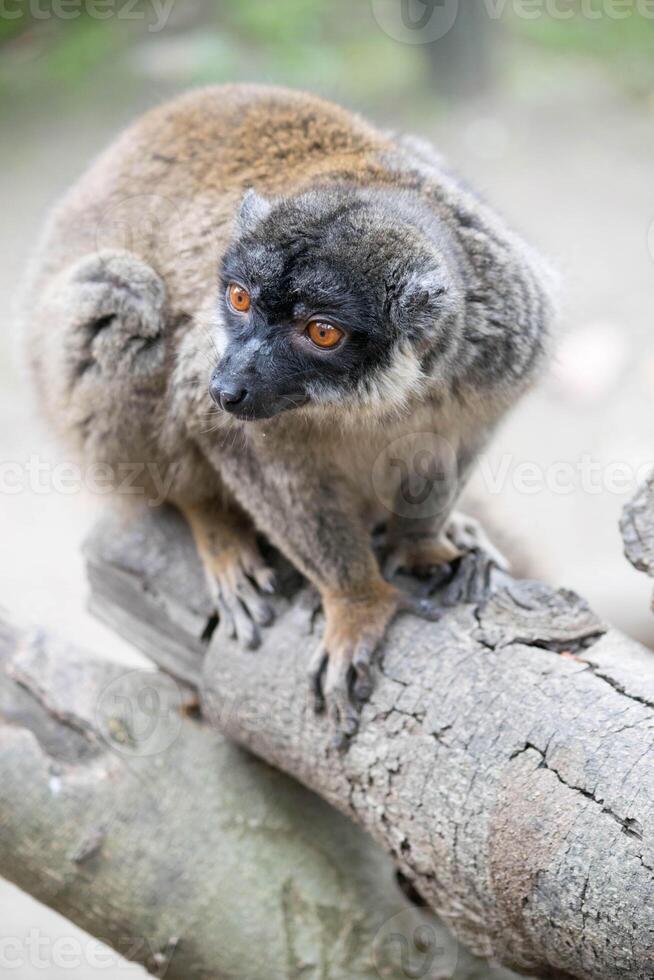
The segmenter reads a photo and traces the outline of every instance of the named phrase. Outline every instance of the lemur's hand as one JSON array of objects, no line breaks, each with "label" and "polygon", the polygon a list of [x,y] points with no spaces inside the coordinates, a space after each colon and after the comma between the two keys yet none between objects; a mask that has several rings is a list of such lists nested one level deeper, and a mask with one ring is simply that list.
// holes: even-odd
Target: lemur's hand
[{"label": "lemur's hand", "polygon": [[431,576],[443,565],[458,562],[454,574],[440,596],[441,602],[447,606],[462,602],[479,602],[489,593],[493,569],[507,570],[508,562],[502,553],[494,546],[477,520],[459,512],[454,512],[445,527],[437,533],[403,537],[391,545],[384,563],[384,574],[391,579],[400,570],[421,576]]},{"label": "lemur's hand", "polygon": [[259,627],[270,625],[274,618],[274,611],[263,595],[275,592],[275,575],[260,553],[254,530],[246,516],[239,511],[226,509],[219,501],[208,501],[203,504],[184,508],[183,511],[191,528],[204,569],[209,592],[220,619],[226,622],[229,633],[247,648],[256,648],[261,640]]},{"label": "lemur's hand", "polygon": [[369,592],[358,597],[328,594],[323,599],[326,623],[323,639],[311,663],[310,673],[317,711],[326,710],[336,726],[335,746],[340,747],[357,731],[361,707],[372,693],[371,660],[390,623],[398,612],[407,611],[427,619],[436,620],[441,612],[430,599],[407,595],[381,579]]},{"label": "lemur's hand", "polygon": [[220,618],[226,621],[229,633],[247,649],[253,649],[259,646],[261,640],[259,627],[269,626],[274,621],[274,610],[261,593],[272,594],[275,590],[274,572],[263,560],[254,541],[247,540],[226,548],[205,565],[210,594]]}]

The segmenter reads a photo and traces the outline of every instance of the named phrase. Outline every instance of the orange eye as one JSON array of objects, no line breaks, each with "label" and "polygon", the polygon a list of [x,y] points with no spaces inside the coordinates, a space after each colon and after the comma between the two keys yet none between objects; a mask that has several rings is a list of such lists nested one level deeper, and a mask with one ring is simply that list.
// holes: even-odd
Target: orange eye
[{"label": "orange eye", "polygon": [[333,348],[341,340],[344,335],[343,331],[329,323],[317,320],[309,321],[305,332],[310,339],[318,348],[325,349]]},{"label": "orange eye", "polygon": [[249,292],[243,287],[235,283],[231,283],[227,290],[229,302],[234,310],[241,313],[246,313],[250,309],[251,303],[251,298]]}]

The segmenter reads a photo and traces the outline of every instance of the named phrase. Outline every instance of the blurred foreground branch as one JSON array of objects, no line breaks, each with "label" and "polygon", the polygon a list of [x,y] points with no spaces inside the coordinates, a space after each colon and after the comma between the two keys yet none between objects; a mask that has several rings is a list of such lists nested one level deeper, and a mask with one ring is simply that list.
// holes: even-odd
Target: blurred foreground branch
[{"label": "blurred foreground branch", "polygon": [[155,975],[175,980],[265,979],[289,977],[375,980],[379,977],[404,978],[407,956],[414,971],[433,964],[464,980],[479,976],[477,966],[427,911],[413,907],[396,886],[392,864],[363,832],[294,781],[261,763],[189,715],[194,700],[187,689],[159,671],[132,670],[88,657],[40,632],[25,634],[0,617],[0,874]]},{"label": "blurred foreground branch", "polygon": [[654,923],[654,772],[649,760],[654,746],[654,658],[645,648],[603,625],[577,596],[532,582],[508,582],[483,606],[459,606],[433,625],[404,616],[393,625],[381,655],[374,694],[363,712],[361,730],[344,753],[334,749],[327,720],[315,716],[307,692],[306,666],[320,627],[291,583],[260,651],[242,651],[215,627],[188,531],[173,511],[146,514],[127,526],[112,519],[98,529],[87,550],[95,611],[179,678],[198,680],[202,645],[210,638],[204,671],[204,702],[207,715],[220,730],[312,788],[362,826],[391,853],[404,875],[469,948],[515,969],[542,977],[639,980],[652,977],[651,939]]}]

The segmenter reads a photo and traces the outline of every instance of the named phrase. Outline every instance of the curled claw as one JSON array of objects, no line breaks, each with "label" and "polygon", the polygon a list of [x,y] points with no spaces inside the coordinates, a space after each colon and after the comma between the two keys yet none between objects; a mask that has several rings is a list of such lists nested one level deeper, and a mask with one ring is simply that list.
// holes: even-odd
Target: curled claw
[{"label": "curled claw", "polygon": [[328,655],[323,644],[320,644],[311,660],[309,668],[309,677],[314,699],[314,709],[319,715],[325,711],[325,701],[323,689],[323,678],[328,662]]}]

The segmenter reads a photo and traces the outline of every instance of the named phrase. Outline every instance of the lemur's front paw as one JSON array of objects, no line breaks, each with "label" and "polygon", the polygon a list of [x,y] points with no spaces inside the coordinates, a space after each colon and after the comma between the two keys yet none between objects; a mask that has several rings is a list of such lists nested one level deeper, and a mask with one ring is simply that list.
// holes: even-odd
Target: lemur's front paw
[{"label": "lemur's front paw", "polygon": [[249,649],[255,649],[261,642],[259,627],[270,625],[274,619],[274,611],[261,593],[273,594],[275,590],[275,572],[263,561],[255,542],[244,541],[226,547],[211,560],[211,568],[207,569],[211,594],[220,618],[226,622],[229,634]]},{"label": "lemur's front paw", "polygon": [[311,662],[310,675],[317,711],[327,711],[336,728],[335,745],[340,748],[357,731],[361,707],[370,696],[373,687],[371,669],[372,658],[384,636],[388,626],[398,612],[408,611],[427,619],[436,620],[441,612],[431,600],[407,595],[384,581],[375,586],[375,591],[361,597],[329,596],[324,600],[326,624],[323,640]]}]

